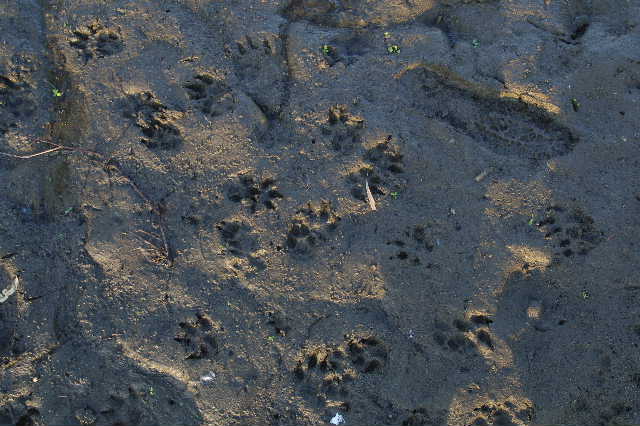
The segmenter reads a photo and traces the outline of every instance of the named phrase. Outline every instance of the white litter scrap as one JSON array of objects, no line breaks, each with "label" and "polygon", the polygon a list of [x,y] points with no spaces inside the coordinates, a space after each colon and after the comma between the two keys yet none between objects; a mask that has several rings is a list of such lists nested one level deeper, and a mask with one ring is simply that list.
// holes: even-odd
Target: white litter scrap
[{"label": "white litter scrap", "polygon": [[330,421],[331,424],[336,425],[340,425],[345,423],[345,419],[344,418],[340,413],[336,413],[336,414]]},{"label": "white litter scrap", "polygon": [[214,382],[215,378],[215,373],[209,371],[209,373],[204,375],[200,377],[200,381],[204,384],[210,384]]},{"label": "white litter scrap", "polygon": [[0,292],[0,303],[1,303],[5,302],[8,298],[16,292],[19,282],[19,280],[17,276],[16,276],[12,284],[7,288],[1,291]]}]

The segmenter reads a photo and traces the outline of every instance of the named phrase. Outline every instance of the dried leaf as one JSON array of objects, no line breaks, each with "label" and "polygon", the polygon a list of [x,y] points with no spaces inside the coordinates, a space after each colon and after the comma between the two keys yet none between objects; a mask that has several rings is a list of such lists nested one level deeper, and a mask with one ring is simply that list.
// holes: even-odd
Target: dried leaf
[{"label": "dried leaf", "polygon": [[368,201],[371,209],[374,211],[377,211],[375,201],[371,191],[369,187],[368,180],[365,180],[365,188],[367,196]]}]

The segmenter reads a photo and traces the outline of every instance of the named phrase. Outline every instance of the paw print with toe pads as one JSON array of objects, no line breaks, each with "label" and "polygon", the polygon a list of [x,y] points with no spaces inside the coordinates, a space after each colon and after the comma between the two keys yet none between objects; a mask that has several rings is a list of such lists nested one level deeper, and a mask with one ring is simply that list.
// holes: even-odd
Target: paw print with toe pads
[{"label": "paw print with toe pads", "polygon": [[332,148],[337,151],[348,152],[352,151],[361,141],[361,134],[364,127],[364,119],[349,113],[346,105],[335,105],[330,108],[328,114],[328,119],[327,124],[322,127],[322,133],[329,138]]},{"label": "paw print with toe pads", "polygon": [[195,320],[185,321],[179,323],[180,330],[173,339],[184,345],[187,355],[185,359],[189,360],[198,359],[211,358],[218,354],[219,350],[218,341],[216,337],[217,332],[221,329],[220,325],[216,323],[205,313],[197,312]]},{"label": "paw print with toe pads", "polygon": [[124,47],[124,43],[120,34],[117,30],[105,27],[97,20],[80,27],[72,31],[72,36],[69,41],[69,45],[79,50],[79,55],[84,58],[85,63],[89,60],[95,58],[100,58],[113,55],[122,51]]},{"label": "paw print with toe pads", "polygon": [[318,246],[327,241],[331,232],[335,231],[341,219],[335,213],[329,202],[323,200],[317,205],[310,202],[304,207],[297,210],[291,221],[287,235],[286,244],[290,252],[301,255],[308,255]]},{"label": "paw print with toe pads", "polygon": [[123,115],[131,120],[141,131],[144,136],[140,141],[146,146],[151,149],[157,148],[163,150],[169,150],[177,148],[182,145],[182,140],[181,133],[176,124],[177,120],[181,117],[181,113],[169,109],[161,102],[156,97],[153,93],[146,91],[130,94],[125,101]]},{"label": "paw print with toe pads", "polygon": [[262,208],[269,210],[276,210],[279,199],[285,198],[278,188],[275,179],[270,177],[261,178],[257,178],[250,174],[241,174],[236,182],[229,184],[227,188],[227,198],[233,202],[239,203],[249,208],[252,213],[255,213]]},{"label": "paw print with toe pads", "polygon": [[236,102],[229,86],[221,79],[209,73],[201,73],[194,76],[193,79],[187,82],[183,86],[187,92],[187,94],[193,105],[204,114],[209,117],[216,117],[233,111]]},{"label": "paw print with toe pads", "polygon": [[226,50],[234,62],[236,74],[240,80],[244,90],[267,116],[276,117],[281,111],[281,104],[288,75],[287,63],[284,54],[283,41],[278,34],[266,32],[261,32],[247,35],[237,41],[233,47],[227,46]]}]

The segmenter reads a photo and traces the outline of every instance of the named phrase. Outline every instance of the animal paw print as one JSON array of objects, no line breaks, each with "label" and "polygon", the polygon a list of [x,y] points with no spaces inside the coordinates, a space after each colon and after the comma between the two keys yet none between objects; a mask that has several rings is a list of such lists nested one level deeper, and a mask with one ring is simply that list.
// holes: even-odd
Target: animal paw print
[{"label": "animal paw print", "polygon": [[388,135],[386,139],[382,142],[377,143],[376,145],[368,150],[365,155],[366,160],[378,166],[379,169],[393,174],[397,174],[405,172],[402,166],[403,156],[398,147],[392,143],[392,136]]},{"label": "animal paw print", "polygon": [[430,223],[425,225],[419,224],[405,230],[404,235],[411,242],[407,243],[401,239],[387,241],[387,245],[397,247],[397,252],[389,258],[391,259],[396,258],[402,260],[408,260],[411,264],[416,265],[421,264],[420,253],[424,251],[428,252],[432,252],[439,241],[434,224]]},{"label": "animal paw print", "polygon": [[334,398],[338,396],[344,398],[349,395],[349,391],[348,384],[358,378],[358,372],[354,369],[349,367],[349,359],[343,347],[332,347],[325,345],[313,347],[308,348],[304,351],[293,372],[297,380],[303,384],[304,388],[303,393],[321,400],[325,400],[328,398]]},{"label": "animal paw print", "polygon": [[281,111],[282,98],[285,91],[285,84],[288,77],[287,64],[283,51],[283,42],[279,35],[266,32],[260,32],[245,37],[237,42],[234,48],[227,47],[227,51],[233,58],[236,72],[246,92],[260,108],[264,113],[271,117],[277,116]]},{"label": "animal paw print", "polygon": [[545,234],[545,239],[550,240],[555,250],[556,260],[562,256],[569,258],[577,254],[583,256],[587,254],[601,243],[604,238],[604,233],[598,230],[595,225],[593,218],[587,215],[579,208],[567,209],[557,205],[546,208],[543,219],[536,223],[537,227],[541,229]]},{"label": "animal paw print", "polygon": [[327,400],[327,398],[344,397],[350,395],[349,383],[356,381],[363,374],[378,374],[383,372],[386,364],[388,353],[386,347],[382,341],[373,336],[345,336],[345,341],[339,346],[320,345],[305,349],[298,360],[293,372],[295,377],[304,386],[304,392],[321,400]]},{"label": "animal paw print", "polygon": [[522,426],[530,424],[534,417],[534,410],[532,406],[528,401],[518,402],[510,400],[502,402],[495,402],[493,401],[487,402],[473,409],[475,418],[469,426],[487,426],[491,425],[512,426]]},{"label": "animal paw print", "polygon": [[214,323],[212,319],[204,313],[198,312],[195,321],[185,321],[179,323],[180,330],[174,338],[175,341],[183,344],[187,353],[186,359],[197,359],[210,358],[218,354],[219,348],[217,340],[215,335],[220,326]]},{"label": "animal paw print", "polygon": [[223,242],[228,248],[229,253],[238,256],[247,256],[256,249],[257,243],[253,235],[251,235],[251,230],[250,226],[240,221],[235,220],[231,221],[222,221],[216,226],[220,233]]},{"label": "animal paw print", "polygon": [[178,147],[182,144],[181,132],[176,126],[176,121],[180,118],[180,114],[176,111],[170,110],[163,104],[150,92],[145,91],[130,95],[127,100],[124,111],[124,116],[132,120],[141,130],[145,137],[141,139],[141,143],[150,148],[157,148],[165,150],[174,149]]},{"label": "animal paw print", "polygon": [[361,131],[364,126],[364,119],[349,113],[345,105],[337,105],[330,108],[328,114],[328,123],[322,128],[322,133],[330,138],[332,148],[337,151],[348,152],[361,141]]},{"label": "animal paw print", "polygon": [[195,76],[192,81],[187,82],[184,86],[190,99],[199,110],[207,116],[212,117],[216,117],[224,114],[233,111],[235,100],[230,88],[225,82],[211,74],[207,73],[203,73]]},{"label": "animal paw print", "polygon": [[87,25],[79,28],[72,32],[73,36],[69,43],[73,47],[79,50],[80,56],[84,58],[85,62],[95,57],[99,58],[116,54],[123,50],[124,44],[120,35],[117,31],[105,27],[96,20]]},{"label": "animal paw print", "polygon": [[469,316],[469,319],[455,319],[452,323],[454,330],[451,334],[451,328],[448,324],[438,321],[435,323],[436,331],[433,336],[435,342],[443,348],[456,352],[465,353],[478,347],[476,342],[483,345],[490,350],[494,349],[493,341],[489,332],[488,327],[493,321],[489,316],[481,313],[474,313]]},{"label": "animal paw print", "polygon": [[0,75],[0,135],[4,135],[8,130],[17,126],[18,121],[26,119],[32,116],[35,111],[36,107],[30,85],[26,82],[18,78],[7,75]]},{"label": "animal paw print", "polygon": [[276,210],[278,201],[283,198],[283,194],[278,190],[275,179],[271,178],[266,178],[259,180],[249,175],[241,175],[239,178],[239,183],[233,185],[228,189],[227,194],[229,199],[234,202],[240,203],[248,207],[252,213],[257,212],[261,206],[268,210]]},{"label": "animal paw print", "polygon": [[350,336],[347,342],[347,351],[350,357],[352,365],[361,373],[369,374],[372,373],[380,373],[384,369],[387,359],[387,349],[381,340],[373,336]]},{"label": "animal paw print", "polygon": [[322,200],[318,206],[314,206],[310,201],[304,208],[298,209],[290,224],[286,242],[288,249],[297,254],[309,254],[320,243],[328,239],[328,232],[334,231],[341,219],[332,209],[330,202]]},{"label": "animal paw print", "polygon": [[347,179],[352,186],[351,193],[354,198],[362,201],[366,201],[366,197],[365,181],[367,181],[372,195],[376,195],[383,196],[387,194],[400,192],[406,182],[398,176],[404,172],[402,165],[403,157],[398,147],[392,143],[392,137],[390,134],[386,139],[367,151],[364,158],[369,163],[348,174]]}]

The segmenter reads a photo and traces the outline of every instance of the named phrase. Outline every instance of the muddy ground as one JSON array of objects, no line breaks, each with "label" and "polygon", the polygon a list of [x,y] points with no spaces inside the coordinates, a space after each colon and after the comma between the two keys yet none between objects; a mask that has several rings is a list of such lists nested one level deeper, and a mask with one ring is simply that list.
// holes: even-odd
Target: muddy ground
[{"label": "muddy ground", "polygon": [[640,186],[640,2],[632,0],[5,0],[0,1],[0,410],[0,425],[323,425],[340,420],[353,426],[484,425],[640,425]]}]

